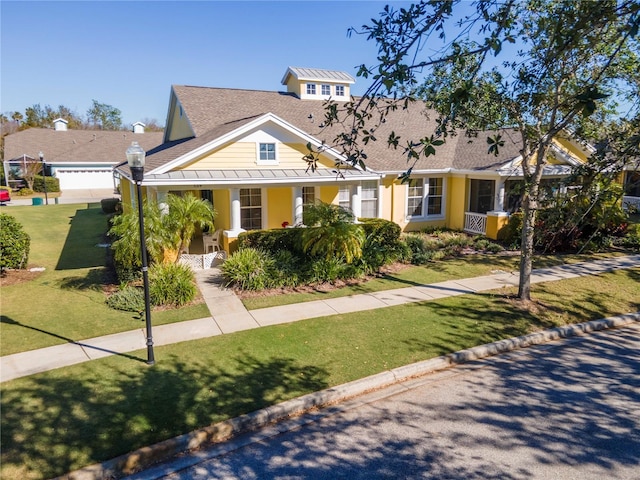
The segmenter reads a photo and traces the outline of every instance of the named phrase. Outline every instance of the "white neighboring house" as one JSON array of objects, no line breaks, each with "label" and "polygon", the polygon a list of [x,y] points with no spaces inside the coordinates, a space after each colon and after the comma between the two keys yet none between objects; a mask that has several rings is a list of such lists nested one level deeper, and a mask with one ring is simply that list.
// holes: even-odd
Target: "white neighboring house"
[{"label": "white neighboring house", "polygon": [[146,152],[162,143],[163,132],[144,132],[144,123],[136,122],[131,131],[76,130],[66,128],[68,123],[65,119],[59,118],[54,121],[54,129],[38,128],[31,128],[14,133],[5,137],[4,167],[5,179],[9,178],[8,172],[24,162],[39,162],[41,151],[47,167],[47,174],[58,178],[61,191],[87,189],[116,189],[117,185],[113,173],[113,167],[125,160],[125,153],[132,141],[137,141]]}]

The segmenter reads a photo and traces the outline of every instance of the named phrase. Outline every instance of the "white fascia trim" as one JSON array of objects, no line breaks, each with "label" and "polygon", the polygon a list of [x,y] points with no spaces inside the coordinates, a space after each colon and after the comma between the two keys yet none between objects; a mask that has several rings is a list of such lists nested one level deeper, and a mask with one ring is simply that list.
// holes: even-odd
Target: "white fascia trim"
[{"label": "white fascia trim", "polygon": [[[357,177],[341,178],[337,175],[326,177],[310,177],[306,180],[299,177],[285,178],[255,178],[220,180],[213,180],[193,179],[189,180],[181,179],[152,179],[144,178],[141,184],[144,186],[177,186],[181,185],[190,186],[196,185],[203,186],[213,186],[223,188],[227,186],[242,185],[267,186],[288,185],[309,185],[331,183],[336,182],[342,184],[351,184],[355,182],[368,181],[379,181],[386,176],[383,174],[372,173],[368,175],[362,175]],[[132,182],[133,180],[129,171],[113,169],[113,175],[119,178],[124,178]]]},{"label": "white fascia trim", "polygon": [[[205,186],[221,188],[236,186],[258,186],[263,187],[299,185],[313,185],[330,183],[349,184],[368,180],[375,181],[379,180],[380,176],[363,176],[358,178],[348,179],[342,179],[334,177],[311,178],[303,182],[299,178],[285,179],[237,179],[221,181],[203,180],[199,179],[187,180],[181,179],[169,180],[161,179],[157,180],[143,179],[142,186]],[[130,179],[128,175],[124,177]]]},{"label": "white fascia trim", "polygon": [[[449,168],[444,168],[442,169],[416,170],[412,170],[411,175],[419,175],[423,176],[436,175],[441,175],[456,172],[456,170]],[[400,176],[401,174],[406,173],[406,170],[384,170],[383,172],[385,176],[390,175]]]},{"label": "white fascia trim", "polygon": [[305,141],[312,144],[316,149],[322,147],[322,153],[328,154],[341,162],[345,162],[345,157],[336,150],[325,146],[322,142],[311,136],[302,130],[286,122],[272,113],[268,113],[242,126],[237,129],[227,133],[204,145],[156,169],[149,172],[149,174],[163,174],[169,172],[175,168],[191,161],[222,145],[246,134],[257,127],[268,122],[272,122],[290,132],[300,137]]},{"label": "white fascia trim", "polygon": [[54,167],[59,166],[63,166],[67,167],[72,166],[76,166],[84,168],[89,168],[92,166],[106,166],[114,168],[120,163],[120,161],[108,162],[96,162],[90,161],[84,162],[78,161],[80,162],[60,161],[46,161],[47,165]]}]

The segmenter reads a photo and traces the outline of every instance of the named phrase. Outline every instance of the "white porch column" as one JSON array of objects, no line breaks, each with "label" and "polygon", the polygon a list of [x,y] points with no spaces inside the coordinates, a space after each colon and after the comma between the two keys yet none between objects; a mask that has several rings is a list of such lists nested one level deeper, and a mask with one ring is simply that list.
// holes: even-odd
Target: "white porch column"
[{"label": "white porch column", "polygon": [[351,187],[351,210],[357,220],[361,216],[361,186],[362,185],[358,184]]},{"label": "white porch column", "polygon": [[494,207],[493,211],[500,211],[500,212],[504,211],[505,205],[505,181],[503,178],[499,178],[496,182],[495,196],[494,203]]},{"label": "white porch column", "polygon": [[296,186],[292,188],[293,192],[293,221],[294,225],[298,225],[302,224],[303,220],[303,195],[301,186]]},{"label": "white porch column", "polygon": [[230,191],[231,213],[231,230],[235,232],[241,230],[241,218],[240,197],[240,188],[231,188]]}]

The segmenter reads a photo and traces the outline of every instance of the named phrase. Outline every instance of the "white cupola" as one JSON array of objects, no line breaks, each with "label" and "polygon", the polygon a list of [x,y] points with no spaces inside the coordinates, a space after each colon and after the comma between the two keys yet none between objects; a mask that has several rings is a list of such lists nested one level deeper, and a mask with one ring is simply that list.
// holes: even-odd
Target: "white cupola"
[{"label": "white cupola", "polygon": [[136,134],[143,134],[146,125],[144,123],[140,122],[137,122],[133,124],[133,133]]},{"label": "white cupola", "polygon": [[295,94],[301,99],[322,100],[326,100],[330,98],[337,101],[345,101],[349,99],[350,95],[350,85],[355,83],[355,79],[347,73],[339,71],[325,70],[321,69],[294,67],[288,67],[281,83],[287,86],[287,91]]},{"label": "white cupola", "polygon": [[54,127],[54,131],[67,131],[68,123],[69,122],[62,118],[58,118],[53,121]]}]

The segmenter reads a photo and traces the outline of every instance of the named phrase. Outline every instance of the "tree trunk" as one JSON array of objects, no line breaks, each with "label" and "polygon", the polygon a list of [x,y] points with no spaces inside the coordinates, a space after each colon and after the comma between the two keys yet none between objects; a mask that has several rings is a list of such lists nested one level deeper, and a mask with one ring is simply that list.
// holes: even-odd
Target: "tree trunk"
[{"label": "tree trunk", "polygon": [[530,194],[525,197],[523,208],[523,219],[521,243],[521,249],[519,287],[518,298],[521,300],[531,300],[531,281],[532,265],[534,242],[534,229],[536,217],[536,210],[535,205],[537,202],[531,198]]},{"label": "tree trunk", "polygon": [[548,140],[539,145],[535,154],[535,164],[533,173],[528,173],[531,162],[531,158],[526,156],[523,160],[523,170],[526,182],[528,183],[523,201],[523,219],[521,243],[521,256],[518,299],[526,301],[531,300],[531,283],[532,263],[534,251],[534,236],[537,213],[539,203],[540,185],[546,160],[546,155],[550,141]]}]

